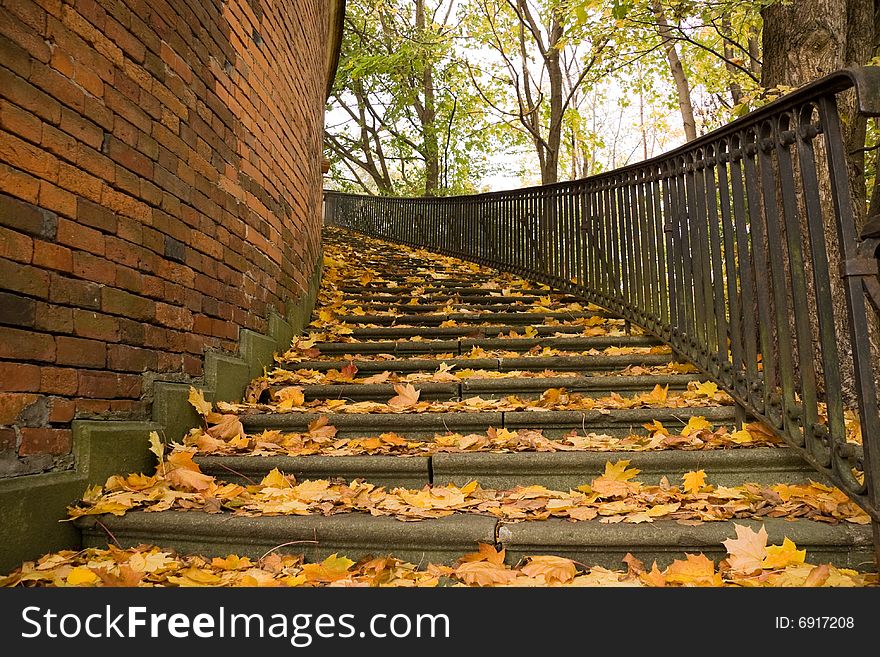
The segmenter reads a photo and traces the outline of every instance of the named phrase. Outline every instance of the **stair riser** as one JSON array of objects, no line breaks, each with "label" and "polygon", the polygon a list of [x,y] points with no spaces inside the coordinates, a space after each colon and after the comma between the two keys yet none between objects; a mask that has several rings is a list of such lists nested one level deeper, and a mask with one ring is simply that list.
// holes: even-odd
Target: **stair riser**
[{"label": "stair riser", "polygon": [[[545,370],[581,372],[594,371],[617,371],[633,366],[661,366],[677,360],[672,354],[633,354],[622,356],[533,357],[529,356],[506,358],[451,358],[443,360],[411,358],[382,361],[353,360],[361,375],[368,373],[379,373],[386,371],[401,373],[424,372],[436,372],[442,363],[462,369],[510,371],[541,371]],[[334,369],[340,370],[349,364],[348,360],[309,360],[296,363],[285,363],[279,368],[295,371],[301,369],[309,369],[323,371]]]},{"label": "stair riser", "polygon": [[527,555],[557,554],[587,565],[621,569],[623,556],[629,552],[650,566],[655,559],[661,569],[686,553],[703,553],[717,561],[726,555],[721,541],[735,536],[734,524],[767,528],[770,544],[780,544],[786,536],[808,552],[811,563],[827,563],[863,570],[874,568],[870,528],[844,525],[833,526],[801,519],[793,522],[773,518],[710,522],[692,527],[662,520],[640,524],[604,524],[597,521],[570,522],[563,520],[527,521],[509,525],[489,517],[464,514],[418,522],[401,522],[392,518],[353,513],[330,516],[270,516],[253,518],[197,512],[130,513],[121,518],[109,516],[83,518],[75,522],[83,533],[83,547],[105,547],[110,540],[107,530],[122,548],[148,543],[185,553],[198,553],[209,557],[233,554],[258,559],[269,552],[304,554],[309,561],[319,561],[336,552],[353,559],[390,554],[413,563],[451,563],[464,553],[473,552],[479,542],[493,544],[507,550],[506,562],[514,565]]},{"label": "stair riser", "polygon": [[602,350],[611,347],[652,347],[662,344],[654,338],[645,336],[628,336],[610,337],[600,336],[592,338],[488,338],[449,340],[397,341],[383,341],[352,343],[320,342],[314,345],[322,355],[347,354],[378,354],[383,353],[401,356],[448,353],[455,355],[466,354],[475,348],[517,352],[526,352],[536,347],[572,351]]},{"label": "stair riser", "polygon": [[[648,434],[642,425],[658,419],[671,431],[681,430],[690,416],[704,416],[716,426],[722,425],[730,427],[734,425],[734,411],[732,407],[708,407],[704,408],[656,409],[635,409],[602,413],[597,411],[495,412],[473,413],[456,412],[450,413],[398,414],[325,414],[330,424],[336,427],[340,437],[359,437],[376,436],[386,432],[394,432],[411,439],[432,439],[434,435],[449,432],[465,434],[485,432],[489,427],[501,428],[542,430],[547,438],[558,438],[573,431],[602,433],[619,436]],[[242,420],[248,434],[258,433],[265,429],[276,429],[292,432],[304,432],[309,424],[323,415],[315,413],[288,413],[244,416]]]},{"label": "stair riser", "polygon": [[245,485],[258,483],[274,468],[301,481],[307,479],[328,479],[339,478],[349,481],[361,478],[373,484],[388,487],[420,488],[429,483],[440,485],[451,483],[462,486],[475,479],[485,488],[508,489],[520,485],[541,485],[553,490],[569,490],[589,482],[602,472],[606,462],[630,461],[630,467],[641,470],[636,480],[655,485],[664,475],[673,486],[679,484],[684,473],[703,469],[710,483],[717,486],[736,486],[745,483],[755,483],[763,485],[803,483],[816,477],[814,471],[795,455],[780,447],[729,450],[638,452],[598,452],[442,453],[429,456],[400,457],[396,456],[300,456],[250,457],[246,456],[196,457],[203,472],[222,480]]},{"label": "stair riser", "polygon": [[[569,377],[492,379],[466,380],[459,384],[451,383],[413,383],[414,387],[420,391],[420,400],[454,401],[469,397],[479,396],[484,399],[498,399],[512,395],[524,399],[539,399],[548,388],[564,388],[570,393],[575,393],[590,397],[603,397],[615,392],[627,396],[651,391],[656,385],[668,386],[670,391],[681,391],[687,389],[688,384],[698,379],[689,375],[648,377]],[[306,400],[340,399],[385,402],[397,394],[392,384],[339,384],[313,385],[302,385]],[[269,390],[273,394],[283,386],[274,386]]]}]

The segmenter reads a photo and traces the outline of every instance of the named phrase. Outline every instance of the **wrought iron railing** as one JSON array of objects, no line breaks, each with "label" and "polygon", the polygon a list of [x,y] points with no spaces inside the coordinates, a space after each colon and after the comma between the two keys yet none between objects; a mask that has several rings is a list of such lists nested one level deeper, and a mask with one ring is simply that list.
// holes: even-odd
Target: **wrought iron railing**
[{"label": "wrought iron railing", "polygon": [[837,103],[839,95],[855,87],[862,114],[880,116],[880,67],[841,71],[805,87],[668,154],[591,178],[517,190],[447,198],[392,198],[326,192],[325,221],[371,235],[426,248],[512,272],[576,294],[616,312],[658,336],[716,381],[750,414],[762,420],[869,513],[874,521],[875,543],[880,544],[880,415],[878,411],[876,323],[880,304],[877,255],[880,228],[869,221],[863,236],[857,230]]}]

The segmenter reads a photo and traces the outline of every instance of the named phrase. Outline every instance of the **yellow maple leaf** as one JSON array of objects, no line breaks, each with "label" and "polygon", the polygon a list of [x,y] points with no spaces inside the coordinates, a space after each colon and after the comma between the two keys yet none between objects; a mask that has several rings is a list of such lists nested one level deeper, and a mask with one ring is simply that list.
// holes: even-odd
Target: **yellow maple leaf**
[{"label": "yellow maple leaf", "polygon": [[68,574],[66,581],[68,585],[73,586],[91,585],[97,582],[99,578],[97,574],[88,568],[83,566],[79,566],[72,569]]},{"label": "yellow maple leaf", "polygon": [[336,552],[326,558],[321,564],[305,564],[303,567],[303,575],[310,581],[317,581],[332,582],[345,578],[349,576],[349,570],[355,562],[345,557],[339,557]]},{"label": "yellow maple leaf", "polygon": [[521,572],[531,577],[543,577],[544,581],[548,583],[555,583],[553,582],[565,583],[571,581],[577,574],[577,569],[574,562],[569,559],[561,557],[549,555],[542,556],[533,556],[529,557],[529,562],[521,568]]},{"label": "yellow maple leaf", "polygon": [[202,391],[191,386],[190,389],[188,399],[189,403],[195,408],[200,415],[206,415],[212,412],[212,404],[205,399]]},{"label": "yellow maple leaf", "polygon": [[714,426],[702,416],[691,416],[688,421],[682,432],[682,435],[687,436],[702,430],[711,430]]},{"label": "yellow maple leaf", "polygon": [[394,384],[394,389],[397,394],[388,401],[388,405],[396,409],[406,409],[416,404],[419,399],[420,391],[414,388],[412,384],[408,383],[406,384]]},{"label": "yellow maple leaf", "polygon": [[763,568],[770,569],[786,568],[787,566],[801,564],[805,562],[806,550],[798,550],[795,543],[786,537],[781,546],[771,545],[766,548],[767,555],[762,564]]},{"label": "yellow maple leaf", "polygon": [[728,562],[733,570],[746,574],[761,570],[763,562],[767,554],[767,545],[768,535],[763,525],[757,533],[748,526],[733,524],[738,538],[722,541],[729,553]]},{"label": "yellow maple leaf", "polygon": [[723,582],[720,574],[715,573],[715,563],[702,554],[696,555],[686,553],[686,560],[674,560],[665,572],[666,582],[681,584],[687,586],[722,586]]},{"label": "yellow maple leaf", "polygon": [[291,484],[288,480],[277,468],[273,468],[260,482],[261,487],[278,488],[290,488]]},{"label": "yellow maple leaf", "polygon": [[730,437],[733,442],[737,444],[745,444],[753,442],[753,438],[750,432],[746,429],[742,429],[737,431],[730,434]]},{"label": "yellow maple leaf", "polygon": [[539,332],[532,326],[527,326],[524,330],[524,334],[526,338],[532,338],[538,335]]},{"label": "yellow maple leaf", "polygon": [[506,552],[506,549],[497,550],[493,545],[484,543],[479,543],[477,552],[463,555],[459,560],[461,563],[468,562],[487,561],[499,565],[503,565]]},{"label": "yellow maple leaf", "polygon": [[697,384],[693,386],[693,392],[700,396],[713,397],[718,391],[718,386],[714,382],[706,381]]},{"label": "yellow maple leaf", "polygon": [[686,492],[692,494],[699,493],[702,488],[706,486],[706,473],[702,469],[697,471],[691,471],[683,475],[683,487]]},{"label": "yellow maple leaf", "polygon": [[460,564],[452,573],[467,584],[471,585],[486,586],[493,586],[499,584],[508,584],[517,577],[517,573],[502,564],[495,563],[487,561],[473,561]]},{"label": "yellow maple leaf", "polygon": [[668,397],[668,392],[669,386],[660,386],[658,383],[651,392],[643,396],[647,402],[662,403],[667,401]]},{"label": "yellow maple leaf", "polygon": [[603,477],[617,481],[629,481],[639,474],[640,470],[633,468],[628,468],[631,460],[620,460],[613,464],[609,461],[606,461]]},{"label": "yellow maple leaf", "polygon": [[277,391],[275,394],[276,401],[278,402],[277,407],[278,411],[286,411],[301,407],[305,404],[305,399],[302,386],[290,386]]}]

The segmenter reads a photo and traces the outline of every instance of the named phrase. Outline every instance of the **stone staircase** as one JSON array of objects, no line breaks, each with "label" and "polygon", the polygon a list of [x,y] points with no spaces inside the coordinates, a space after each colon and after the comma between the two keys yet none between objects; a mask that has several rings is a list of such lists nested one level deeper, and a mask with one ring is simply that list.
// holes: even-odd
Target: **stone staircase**
[{"label": "stone staircase", "polygon": [[[248,402],[233,408],[249,437],[268,431],[304,433],[317,421],[337,428],[334,440],[394,436],[407,442],[437,441],[450,434],[468,436],[505,430],[561,442],[571,436],[600,435],[595,447],[504,451],[461,448],[417,450],[409,454],[196,454],[202,472],[228,482],[253,486],[274,469],[301,481],[323,479],[364,480],[386,488],[478,484],[488,490],[540,485],[552,490],[574,489],[601,474],[606,463],[627,460],[640,471],[638,481],[679,485],[685,473],[703,470],[713,486],[796,484],[817,477],[795,454],[767,438],[750,446],[729,439],[738,429],[734,405],[723,393],[698,393],[701,376],[658,340],[582,300],[464,262],[372,240],[335,228],[325,233],[325,279],[311,329],[269,374],[251,385]],[[259,557],[276,548],[319,560],[334,552],[353,558],[389,554],[415,563],[450,562],[484,542],[506,548],[509,563],[531,554],[556,554],[590,565],[619,568],[626,552],[663,567],[687,552],[701,552],[717,560],[725,556],[722,541],[735,535],[733,523],[766,527],[772,544],[790,538],[816,562],[862,569],[873,567],[870,527],[846,522],[832,523],[759,511],[749,518],[689,523],[664,518],[639,523],[551,518],[518,522],[489,515],[462,513],[412,522],[361,512],[326,515],[246,515],[175,510],[77,518],[86,546],[154,544],[207,555],[239,554]],[[703,418],[713,426],[718,445],[650,445],[659,421],[673,437],[686,430],[692,418]],[[419,400],[438,405],[422,412],[350,412],[350,405],[367,402],[385,403],[409,383],[419,392]],[[277,409],[278,392],[291,386],[300,387],[305,403],[283,413]],[[492,403],[512,396],[523,402],[494,409]],[[629,398],[657,394],[656,403],[629,403]],[[342,399],[349,408],[334,412],[333,401]],[[564,407],[568,398],[580,400],[576,409]],[[439,372],[458,372],[459,376],[435,376]],[[687,390],[693,403],[680,402]]]}]

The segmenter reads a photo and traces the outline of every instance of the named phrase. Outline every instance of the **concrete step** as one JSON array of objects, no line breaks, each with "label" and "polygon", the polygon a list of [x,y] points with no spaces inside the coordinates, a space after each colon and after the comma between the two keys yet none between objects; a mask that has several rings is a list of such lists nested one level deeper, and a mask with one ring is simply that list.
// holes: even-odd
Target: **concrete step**
[{"label": "concrete step", "polygon": [[632,366],[662,366],[678,360],[673,354],[632,354],[609,356],[533,356],[494,358],[471,358],[455,357],[442,360],[413,357],[384,360],[360,360],[356,358],[350,360],[305,360],[297,362],[281,362],[277,368],[291,370],[308,369],[320,371],[339,370],[353,362],[361,375],[386,371],[401,373],[424,372],[436,372],[442,362],[460,369],[478,369],[502,371],[542,371],[546,370],[579,372],[596,371],[617,371]]},{"label": "concrete step", "polygon": [[[506,324],[496,324],[482,325],[474,323],[462,324],[464,325],[446,327],[432,326],[389,326],[354,328],[351,337],[360,340],[377,340],[404,339],[415,336],[420,336],[427,339],[474,338],[497,338],[500,334],[509,339],[511,332],[522,334],[524,325]],[[578,325],[561,324],[552,326],[534,325],[529,327],[536,331],[538,336],[553,336],[560,333],[575,337],[584,332],[584,326]],[[605,326],[605,330],[619,331],[624,328],[622,322],[620,325],[612,324]]]},{"label": "concrete step", "polygon": [[462,554],[473,551],[478,543],[494,543],[496,522],[493,518],[461,514],[424,522],[403,522],[393,518],[359,513],[349,513],[330,516],[274,516],[248,517],[200,512],[167,511],[152,513],[133,511],[121,517],[111,516],[84,517],[75,521],[82,531],[84,547],[106,546],[109,538],[104,528],[110,531],[122,547],[131,547],[144,543],[154,544],[180,552],[210,556],[240,555],[257,559],[271,551],[283,554],[303,554],[308,561],[320,561],[334,553],[358,560],[369,555],[390,555],[415,563],[451,563]]},{"label": "concrete step", "polygon": [[448,340],[443,339],[414,341],[410,340],[385,341],[379,340],[360,342],[318,342],[314,345],[322,355],[343,354],[376,354],[383,353],[399,355],[438,353],[466,354],[476,347],[488,350],[496,350],[524,352],[534,348],[548,348],[566,351],[585,351],[593,349],[601,350],[610,347],[631,347],[658,346],[662,344],[658,339],[648,336],[635,336],[623,335],[617,336],[574,337],[498,338],[467,338]]},{"label": "concrete step", "polygon": [[553,490],[566,491],[587,483],[602,473],[606,462],[630,461],[630,467],[641,470],[636,480],[655,485],[664,475],[673,485],[679,484],[684,473],[703,469],[707,474],[707,479],[712,485],[733,486],[749,483],[768,485],[780,483],[801,483],[818,478],[813,469],[794,452],[786,448],[741,448],[711,450],[599,451],[521,452],[501,453],[485,452],[437,453],[427,456],[383,456],[365,455],[343,456],[197,456],[195,460],[204,472],[223,480],[244,485],[257,483],[274,468],[299,480],[341,478],[347,481],[360,478],[374,484],[389,487],[421,488],[427,483],[464,485],[475,479],[485,488],[507,489],[520,485],[541,485]]},{"label": "concrete step", "polygon": [[340,437],[375,436],[388,432],[398,433],[410,439],[432,439],[435,434],[450,432],[463,434],[484,432],[490,427],[501,428],[542,430],[547,438],[557,438],[574,430],[622,436],[647,434],[643,424],[658,420],[671,431],[682,429],[691,416],[702,416],[715,425],[733,426],[735,419],[733,406],[711,406],[691,408],[647,408],[601,411],[592,411],[439,412],[371,414],[321,413],[258,413],[243,415],[241,420],[247,433],[252,434],[268,429],[296,432],[307,431],[308,424],[326,415],[329,424],[335,426]]},{"label": "concrete step", "polygon": [[567,557],[584,564],[619,569],[623,558],[629,552],[649,565],[655,560],[662,569],[685,553],[703,553],[717,561],[726,555],[722,541],[735,536],[734,523],[767,529],[770,544],[780,544],[786,536],[808,552],[812,562],[859,569],[873,568],[871,528],[843,523],[835,526],[802,519],[791,521],[772,518],[709,522],[690,527],[667,520],[638,524],[603,524],[596,520],[575,522],[554,519],[507,523],[490,517],[460,513],[443,518],[404,523],[389,517],[352,513],[324,516],[237,516],[227,513],[210,514],[198,511],[167,511],[152,513],[133,511],[121,516],[86,516],[75,521],[83,534],[83,547],[104,547],[111,539],[126,548],[149,542],[182,552],[213,556],[240,555],[257,559],[269,552],[304,554],[309,561],[319,561],[336,552],[353,559],[390,554],[413,563],[452,563],[462,554],[474,551],[478,542],[494,544],[507,550],[506,561],[513,565],[527,555],[552,554]]},{"label": "concrete step", "polygon": [[[690,382],[700,380],[696,375],[684,374],[679,375],[629,376],[611,376],[533,377],[486,379],[473,378],[465,379],[459,383],[414,382],[413,386],[418,389],[422,400],[460,400],[467,397],[479,396],[485,399],[496,399],[512,395],[524,399],[538,398],[549,388],[565,388],[568,392],[577,393],[592,397],[606,396],[614,391],[624,395],[650,391],[657,385],[669,386],[670,390],[685,390]],[[307,401],[318,399],[339,399],[385,401],[397,394],[393,384],[371,384],[354,383],[350,384],[308,384],[302,386]],[[285,386],[273,386],[269,389],[274,392]]]},{"label": "concrete step", "polygon": [[[465,324],[492,324],[504,326],[534,325],[537,329],[548,318],[564,321],[595,317],[612,320],[610,315],[587,312],[539,312],[523,311],[525,312],[473,313],[407,314],[387,314],[345,315],[345,322],[350,325],[367,324],[374,324],[389,326],[411,325],[416,328],[435,326],[450,320]],[[622,325],[623,319],[617,322]]]}]

